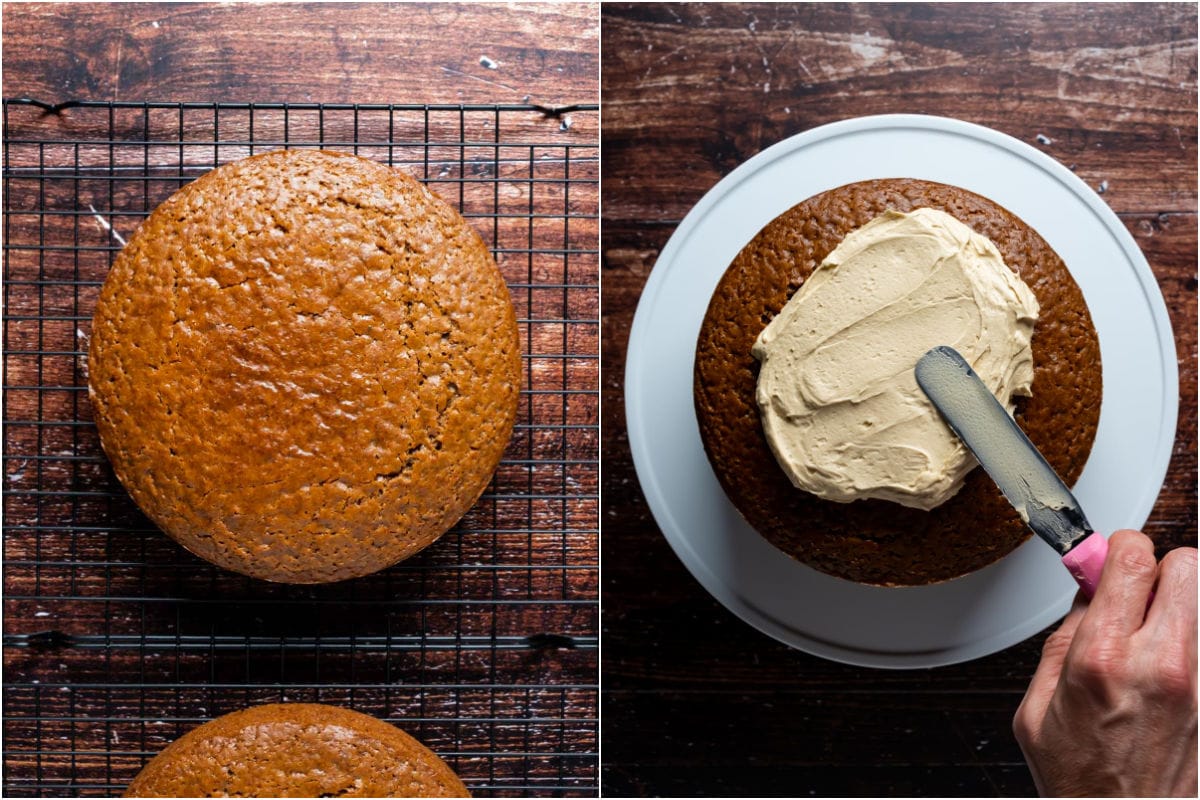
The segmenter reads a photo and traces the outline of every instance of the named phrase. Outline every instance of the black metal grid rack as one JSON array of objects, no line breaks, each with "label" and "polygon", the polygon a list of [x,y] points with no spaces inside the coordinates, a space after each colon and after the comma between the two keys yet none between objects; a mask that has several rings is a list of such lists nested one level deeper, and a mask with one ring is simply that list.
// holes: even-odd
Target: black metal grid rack
[{"label": "black metal grid rack", "polygon": [[[595,105],[549,111],[531,106],[461,106],[76,102],[51,108],[24,99],[4,102],[3,538],[4,574],[3,795],[117,795],[150,757],[199,722],[258,702],[309,701],[346,705],[396,723],[446,758],[476,795],[593,795],[597,792],[598,494],[598,114]],[[193,557],[148,523],[116,481],[99,447],[86,394],[86,351],[94,302],[116,252],[144,215],[181,185],[221,163],[277,147],[322,147],[356,152],[410,172],[463,212],[489,243],[511,290],[523,338],[525,378],[516,432],[490,488],[457,527],[418,557],[372,576],[324,587],[278,586],[227,573]]]}]

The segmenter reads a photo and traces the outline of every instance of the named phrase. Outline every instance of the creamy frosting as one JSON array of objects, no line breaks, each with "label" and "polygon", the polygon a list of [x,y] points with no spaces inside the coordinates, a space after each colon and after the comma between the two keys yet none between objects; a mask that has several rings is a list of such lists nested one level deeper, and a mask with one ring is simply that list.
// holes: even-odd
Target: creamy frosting
[{"label": "creamy frosting", "polygon": [[923,207],[908,214],[890,210],[847,235],[760,334],[751,352],[762,363],[756,391],[762,424],[772,452],[795,486],[839,503],[875,497],[928,511],[955,495],[976,461],[943,421],[916,384],[913,370],[918,359],[933,346],[950,345],[960,352],[1011,415],[1015,395],[1029,395],[1034,370],[1030,343],[1039,308],[1031,289],[1008,267],[993,243],[943,211]]}]

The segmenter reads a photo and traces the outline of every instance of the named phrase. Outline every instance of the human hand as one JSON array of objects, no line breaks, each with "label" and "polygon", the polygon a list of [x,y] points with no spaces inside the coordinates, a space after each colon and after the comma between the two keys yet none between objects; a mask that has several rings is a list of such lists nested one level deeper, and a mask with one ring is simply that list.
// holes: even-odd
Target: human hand
[{"label": "human hand", "polygon": [[1094,598],[1089,604],[1079,598],[1059,629],[1047,639],[1039,665],[1014,719],[1013,728],[1040,793],[1045,796],[1197,796],[1197,549],[1178,548],[1156,563],[1152,541],[1139,531],[1118,531],[1109,539],[1109,550]]}]

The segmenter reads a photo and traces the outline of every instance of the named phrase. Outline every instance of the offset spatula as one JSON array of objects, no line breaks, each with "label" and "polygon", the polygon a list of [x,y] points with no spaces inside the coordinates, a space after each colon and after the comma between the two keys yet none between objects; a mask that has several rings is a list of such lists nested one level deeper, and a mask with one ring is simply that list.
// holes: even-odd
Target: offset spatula
[{"label": "offset spatula", "polygon": [[1075,498],[1040,453],[957,351],[943,345],[928,351],[917,363],[915,373],[918,384],[957,435],[972,452],[1028,526],[1060,554],[1065,565],[1089,599],[1094,595],[1108,549],[1106,538],[1092,530]]}]

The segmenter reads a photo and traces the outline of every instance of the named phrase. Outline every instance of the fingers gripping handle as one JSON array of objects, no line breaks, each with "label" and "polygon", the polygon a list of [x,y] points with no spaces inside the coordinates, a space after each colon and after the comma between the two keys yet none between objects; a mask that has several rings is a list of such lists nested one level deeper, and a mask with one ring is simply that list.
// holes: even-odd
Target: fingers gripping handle
[{"label": "fingers gripping handle", "polygon": [[1091,533],[1065,555],[1062,560],[1089,600],[1093,597],[1099,581],[1108,550],[1108,542],[1100,533]]}]

